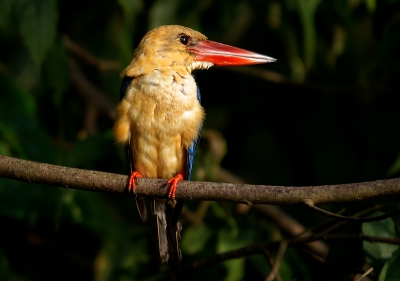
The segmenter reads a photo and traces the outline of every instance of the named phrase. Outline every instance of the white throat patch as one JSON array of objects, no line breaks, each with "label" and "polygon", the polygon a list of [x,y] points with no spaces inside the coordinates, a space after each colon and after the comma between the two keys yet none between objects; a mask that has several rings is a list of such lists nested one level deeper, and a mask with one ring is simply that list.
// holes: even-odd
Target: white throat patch
[{"label": "white throat patch", "polygon": [[210,62],[194,61],[187,67],[191,70],[189,71],[192,71],[196,69],[207,69],[214,65],[214,64]]}]

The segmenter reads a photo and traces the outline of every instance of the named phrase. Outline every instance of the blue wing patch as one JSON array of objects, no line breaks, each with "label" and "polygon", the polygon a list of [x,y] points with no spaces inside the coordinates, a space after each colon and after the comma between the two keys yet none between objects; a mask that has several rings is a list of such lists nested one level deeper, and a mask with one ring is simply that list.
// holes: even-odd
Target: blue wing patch
[{"label": "blue wing patch", "polygon": [[[196,149],[201,137],[200,132],[202,125],[201,123],[198,129],[198,134],[197,138],[193,141],[192,145],[188,148],[187,159],[186,175],[186,180],[190,180],[192,173],[193,166],[194,162],[195,152],[196,154]],[[197,89],[197,98],[200,103],[201,101],[201,96],[200,91],[198,86]]]}]

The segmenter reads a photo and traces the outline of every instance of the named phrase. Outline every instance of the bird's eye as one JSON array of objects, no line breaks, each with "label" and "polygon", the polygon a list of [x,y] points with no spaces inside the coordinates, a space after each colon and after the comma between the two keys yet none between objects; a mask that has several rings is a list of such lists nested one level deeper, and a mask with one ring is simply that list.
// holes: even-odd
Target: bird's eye
[{"label": "bird's eye", "polygon": [[179,42],[184,45],[187,46],[189,44],[190,38],[190,37],[184,34],[181,34],[179,37]]}]

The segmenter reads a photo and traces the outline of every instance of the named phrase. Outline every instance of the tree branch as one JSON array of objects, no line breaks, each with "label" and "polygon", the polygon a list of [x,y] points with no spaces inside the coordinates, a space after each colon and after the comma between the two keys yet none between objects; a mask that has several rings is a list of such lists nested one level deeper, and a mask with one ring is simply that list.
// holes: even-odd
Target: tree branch
[{"label": "tree branch", "polygon": [[[374,198],[400,195],[400,178],[368,182],[336,185],[297,187],[218,183],[212,182],[181,181],[176,193],[176,199],[222,201],[244,203],[249,205],[257,203],[283,205],[305,204],[310,199],[314,204],[329,203],[357,202]],[[128,176],[124,175],[59,166],[18,159],[0,155],[0,176],[5,178],[83,190],[119,194],[126,194]],[[152,197],[167,197],[167,182],[161,179],[138,179],[137,195]]]}]

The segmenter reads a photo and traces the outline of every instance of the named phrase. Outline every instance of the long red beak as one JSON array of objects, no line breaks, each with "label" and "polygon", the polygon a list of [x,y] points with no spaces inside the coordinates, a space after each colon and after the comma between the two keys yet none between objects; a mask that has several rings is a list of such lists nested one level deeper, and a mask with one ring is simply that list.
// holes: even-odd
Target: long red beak
[{"label": "long red beak", "polygon": [[195,60],[197,61],[210,62],[214,64],[219,66],[238,65],[246,65],[268,63],[276,61],[276,59],[250,51],[208,40],[197,42],[196,46],[195,46],[188,49],[195,54]]}]

